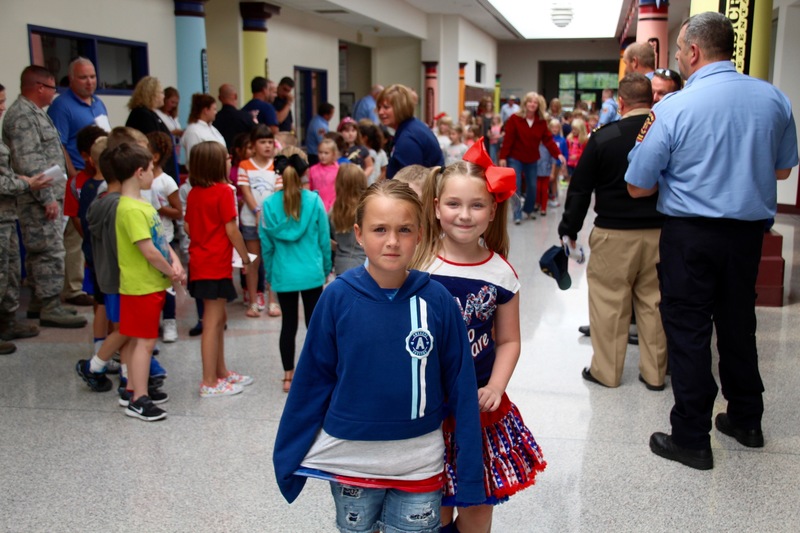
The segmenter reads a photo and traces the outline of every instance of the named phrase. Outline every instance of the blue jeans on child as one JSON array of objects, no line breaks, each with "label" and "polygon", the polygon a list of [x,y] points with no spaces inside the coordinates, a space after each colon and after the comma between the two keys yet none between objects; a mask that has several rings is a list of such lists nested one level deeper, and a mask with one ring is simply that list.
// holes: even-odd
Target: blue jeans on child
[{"label": "blue jeans on child", "polygon": [[498,161],[499,150],[500,146],[499,142],[493,144],[489,143],[489,153],[490,157],[495,165],[497,165]]},{"label": "blue jeans on child", "polygon": [[510,157],[507,160],[508,166],[514,170],[516,175],[517,194],[521,196],[522,192],[522,185],[523,173],[525,180],[526,188],[524,205],[521,205],[520,209],[515,209],[513,214],[515,222],[522,219],[522,212],[530,214],[534,212],[537,172],[537,162],[525,163]]},{"label": "blue jeans on child", "polygon": [[379,529],[385,533],[396,533],[411,532],[426,533],[438,531],[440,527],[440,508],[442,491],[419,493],[406,492],[394,489],[377,489],[356,487],[335,482],[330,482],[331,490],[335,504],[337,527],[342,533],[370,533]]}]

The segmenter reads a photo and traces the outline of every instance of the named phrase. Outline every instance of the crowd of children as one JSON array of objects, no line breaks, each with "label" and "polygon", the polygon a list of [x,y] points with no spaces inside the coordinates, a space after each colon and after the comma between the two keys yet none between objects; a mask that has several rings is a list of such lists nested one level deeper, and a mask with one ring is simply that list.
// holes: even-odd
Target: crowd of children
[{"label": "crowd of children", "polygon": [[[538,444],[505,392],[520,354],[519,281],[508,261],[508,203],[517,193],[515,170],[494,166],[491,147],[502,142],[503,130],[492,115],[489,138],[465,144],[465,124],[447,124],[447,166],[431,168],[415,165],[402,169],[393,180],[380,179],[386,158],[379,128],[347,119],[318,146],[319,163],[309,167],[305,152],[291,145],[278,151],[271,130],[257,126],[250,135],[237,137],[231,152],[215,140],[197,143],[189,155],[189,180],[179,188],[159,167],[172,148],[169,136],[119,128],[84,145],[90,176],[83,184],[77,216],[85,239],[84,250],[96,291],[95,355],[76,364],[76,371],[95,392],[110,390],[115,353],[120,355],[120,403],[128,416],[150,421],[165,419],[163,384],[167,374],[154,357],[160,327],[174,319],[174,299],[185,283],[198,304],[201,370],[200,398],[237,395],[255,380],[227,367],[224,339],[228,303],[238,297],[232,274],[238,257],[249,302],[245,315],[256,318],[265,307],[281,316],[279,350],[284,371],[283,390],[289,394],[274,449],[275,472],[283,495],[292,502],[308,477],[330,480],[339,527],[396,528],[413,516],[424,530],[489,530],[493,507],[531,484],[546,465]],[[563,170],[557,159],[542,157],[536,199],[543,212],[549,201],[550,185]],[[300,299],[309,333],[297,363],[295,358]],[[188,256],[186,272],[170,241],[182,235]],[[366,317],[394,327],[365,330],[361,325]],[[556,120],[548,125],[560,148],[565,143]],[[172,222],[182,220],[177,235]]]},{"label": "crowd of children", "polygon": [[[572,111],[564,111],[559,100],[554,98],[545,112],[542,104],[543,116],[553,140],[566,160],[566,165],[549,152],[543,142],[537,142],[539,155],[535,165],[522,165],[521,173],[525,179],[519,179],[517,195],[512,200],[515,211],[515,223],[521,223],[525,215],[533,220],[537,215],[546,216],[548,207],[559,207],[559,186],[565,189],[592,131],[597,125],[598,113],[590,112],[585,102],[579,102]],[[465,110],[460,115],[457,123],[444,113],[436,116],[432,128],[440,144],[446,165],[450,165],[462,159],[464,152],[473,145],[476,139],[482,137],[487,151],[494,164],[504,164],[500,159],[500,152],[504,143],[513,144],[516,136],[507,139],[505,127],[501,114],[494,112],[492,100],[488,97],[481,100],[476,111]],[[524,116],[526,110],[521,108],[519,115]],[[527,176],[528,171],[533,175],[535,170],[535,176]]]}]

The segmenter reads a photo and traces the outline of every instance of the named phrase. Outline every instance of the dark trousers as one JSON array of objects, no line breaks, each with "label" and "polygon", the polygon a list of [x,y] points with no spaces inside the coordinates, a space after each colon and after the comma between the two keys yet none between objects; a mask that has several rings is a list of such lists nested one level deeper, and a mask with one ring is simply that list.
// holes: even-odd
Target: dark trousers
[{"label": "dark trousers", "polygon": [[282,320],[279,345],[284,371],[294,370],[295,365],[295,340],[298,327],[298,295],[303,301],[305,323],[307,328],[315,307],[321,295],[323,286],[302,291],[282,292],[276,292],[281,309],[281,316]]},{"label": "dark trousers", "polygon": [[680,446],[692,449],[709,449],[712,410],[718,390],[712,371],[711,337],[712,327],[716,328],[720,379],[723,395],[728,402],[727,412],[732,424],[745,429],[760,428],[763,406],[762,394],[764,389],[759,372],[756,343],[755,288],[765,223],[724,219],[686,218],[667,218],[661,232],[659,275],[661,294],[660,308],[667,346],[675,403],[670,416],[673,440]]}]

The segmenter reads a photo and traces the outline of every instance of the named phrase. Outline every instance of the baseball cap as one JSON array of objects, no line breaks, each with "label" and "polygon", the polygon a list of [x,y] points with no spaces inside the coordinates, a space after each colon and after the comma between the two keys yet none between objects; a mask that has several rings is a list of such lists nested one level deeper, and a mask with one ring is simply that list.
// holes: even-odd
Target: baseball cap
[{"label": "baseball cap", "polygon": [[568,290],[571,286],[571,279],[567,271],[568,259],[562,246],[551,246],[541,257],[539,261],[542,272],[553,278],[557,281],[558,285],[561,290]]},{"label": "baseball cap", "polygon": [[349,117],[344,117],[340,122],[337,128],[337,132],[341,132],[346,126],[351,125],[357,129],[358,128],[358,124],[357,123],[353,118]]}]

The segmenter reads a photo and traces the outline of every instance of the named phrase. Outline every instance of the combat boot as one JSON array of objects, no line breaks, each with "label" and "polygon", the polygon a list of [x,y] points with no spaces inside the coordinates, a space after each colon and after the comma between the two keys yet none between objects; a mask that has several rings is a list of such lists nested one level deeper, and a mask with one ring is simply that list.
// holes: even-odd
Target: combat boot
[{"label": "combat boot", "polygon": [[[40,300],[34,296],[32,296],[25,316],[29,319],[40,319],[41,309],[42,305]],[[70,307],[60,306],[63,310],[73,315],[77,315],[77,309]]]},{"label": "combat boot", "polygon": [[13,353],[16,351],[16,347],[13,343],[2,341],[0,341],[0,355],[5,355]]},{"label": "combat boot", "polygon": [[26,314],[27,319],[40,319],[41,302],[32,291],[31,297]]},{"label": "combat boot", "polygon": [[0,338],[4,341],[9,341],[21,338],[28,338],[36,336],[39,334],[39,329],[36,325],[27,323],[20,323],[16,321],[13,315],[0,314]]},{"label": "combat boot", "polygon": [[72,313],[67,309],[62,306],[59,298],[55,297],[43,303],[40,313],[40,327],[70,328],[81,328],[87,325],[87,321],[84,317]]}]

